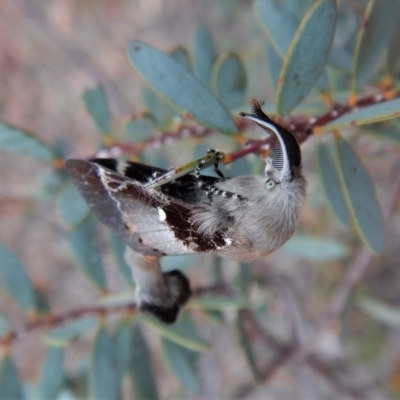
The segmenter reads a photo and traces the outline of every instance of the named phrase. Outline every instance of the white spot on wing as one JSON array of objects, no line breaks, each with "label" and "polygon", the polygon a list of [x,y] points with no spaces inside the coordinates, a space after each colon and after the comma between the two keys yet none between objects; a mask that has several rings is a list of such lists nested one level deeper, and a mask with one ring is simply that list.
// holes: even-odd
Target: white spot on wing
[{"label": "white spot on wing", "polygon": [[158,210],[159,220],[161,222],[165,222],[166,220],[166,214],[162,208],[160,207],[158,207],[157,210]]},{"label": "white spot on wing", "polygon": [[227,246],[231,246],[232,244],[232,239],[228,237],[224,238],[224,240]]}]

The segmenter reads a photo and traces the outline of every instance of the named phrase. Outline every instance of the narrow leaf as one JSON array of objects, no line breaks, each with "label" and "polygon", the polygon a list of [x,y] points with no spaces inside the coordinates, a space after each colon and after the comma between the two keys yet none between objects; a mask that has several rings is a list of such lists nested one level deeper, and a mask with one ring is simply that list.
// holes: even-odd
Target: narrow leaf
[{"label": "narrow leaf", "polygon": [[194,63],[194,67],[195,73],[199,78],[205,85],[209,86],[211,82],[212,71],[217,57],[217,53],[213,39],[210,33],[206,27],[199,25],[194,34],[193,45]]},{"label": "narrow leaf", "polygon": [[46,356],[42,366],[37,390],[37,397],[40,399],[55,399],[60,391],[64,382],[65,377],[63,368],[64,360],[64,348],[59,347],[48,346]]},{"label": "narrow leaf", "polygon": [[357,300],[358,306],[368,314],[368,315],[382,323],[395,328],[400,328],[400,311],[399,307],[392,306],[379,300],[365,297],[363,297]]},{"label": "narrow leaf", "polygon": [[143,141],[151,137],[155,133],[156,129],[156,122],[150,114],[146,114],[140,117],[131,119],[126,122],[124,126],[124,129],[128,139],[135,143]]},{"label": "narrow leaf", "polygon": [[274,1],[256,0],[255,5],[255,14],[260,20],[264,29],[267,34],[269,39],[275,50],[279,55],[283,59],[287,52],[297,29],[299,22],[297,18],[289,11],[285,8],[280,1]]},{"label": "narrow leaf", "polygon": [[98,331],[94,341],[91,356],[90,367],[88,372],[89,382],[89,388],[90,398],[107,400],[112,399],[116,399],[119,391],[117,384],[116,374],[113,343],[110,337],[103,326]]},{"label": "narrow leaf", "polygon": [[[191,114],[198,122],[223,133],[232,134],[236,132],[237,128],[230,114],[220,101],[213,96],[209,89],[204,86],[201,82],[184,67],[170,56],[150,46],[138,41],[132,41],[128,46],[128,54],[132,64],[143,78],[155,91],[175,105],[181,112]],[[180,89],[184,87],[184,92]]]},{"label": "narrow leaf", "polygon": [[129,370],[133,388],[134,396],[136,400],[156,400],[160,397],[158,395],[157,384],[155,380],[151,362],[151,354],[147,343],[139,327],[134,323],[132,331],[132,341],[129,350],[131,357],[130,369]]},{"label": "narrow leaf", "polygon": [[192,72],[193,68],[191,58],[186,48],[182,47],[183,46],[178,46],[169,53],[173,58],[185,67],[188,71]]},{"label": "narrow leaf", "polygon": [[35,307],[35,294],[33,286],[24,266],[16,254],[0,244],[0,286],[26,311],[32,311]]},{"label": "narrow leaf", "polygon": [[200,389],[200,383],[196,369],[198,357],[198,353],[187,349],[174,343],[167,339],[163,339],[162,344],[163,356],[168,365],[182,385],[188,390],[193,393],[198,393]]},{"label": "narrow leaf", "polygon": [[283,60],[272,45],[268,43],[267,50],[267,63],[268,67],[267,71],[270,77],[273,86],[276,91],[280,72],[282,68],[283,62]]},{"label": "narrow leaf", "polygon": [[24,398],[22,385],[20,381],[16,367],[12,359],[7,355],[2,361],[0,367],[0,399],[21,400]]},{"label": "narrow leaf", "polygon": [[188,303],[188,308],[198,308],[204,310],[211,310],[215,311],[217,310],[221,311],[229,309],[235,309],[233,310],[241,309],[249,307],[249,299],[242,297],[233,298],[223,297],[209,297],[205,298],[199,298],[193,299]]},{"label": "narrow leaf", "polygon": [[145,87],[142,92],[142,99],[144,105],[148,111],[150,117],[152,117],[155,121],[157,126],[162,127],[168,128],[172,124],[173,116],[176,115],[176,111],[172,107],[166,100],[161,99],[161,97],[150,89]]},{"label": "narrow leaf", "polygon": [[156,319],[150,316],[146,315],[141,315],[140,318],[145,324],[155,331],[160,335],[177,344],[188,349],[193,350],[199,352],[203,352],[208,349],[207,345],[199,340],[194,340],[193,338],[184,336],[173,329],[173,326],[166,325],[160,322]]},{"label": "narrow leaf", "polygon": [[[393,75],[395,74],[397,69],[400,56],[400,52],[398,50],[398,39],[400,36],[400,24],[396,23],[390,33],[389,45],[387,46],[386,53],[386,67],[388,72]],[[400,7],[397,7],[397,9],[394,13],[392,18],[399,22],[400,18]]]},{"label": "narrow leaf", "polygon": [[10,330],[10,325],[8,319],[2,314],[0,314],[0,337],[2,337],[6,335]]},{"label": "narrow leaf", "polygon": [[276,95],[277,110],[280,115],[288,115],[310,91],[322,73],[328,58],[335,32],[337,12],[335,0],[322,0],[314,5],[307,13],[303,19],[295,36],[291,44],[283,65],[278,82],[278,87]]},{"label": "narrow leaf", "polygon": [[129,351],[128,351],[131,345],[131,341],[132,325],[131,319],[122,319],[118,325],[116,330],[113,335],[112,338],[114,349],[114,360],[116,388],[120,388],[122,384],[124,376],[128,372],[130,361],[131,355]]},{"label": "narrow leaf", "polygon": [[134,285],[133,277],[131,268],[130,268],[125,259],[125,255],[126,245],[121,239],[110,230],[108,235],[110,242],[111,246],[117,265],[119,271],[124,278],[127,283],[132,286]]},{"label": "narrow leaf", "polygon": [[347,247],[343,244],[334,240],[326,240],[306,235],[295,235],[286,243],[282,247],[279,251],[286,254],[316,262],[327,262],[341,259],[347,256],[349,252]]},{"label": "narrow leaf", "polygon": [[65,346],[74,340],[82,334],[92,329],[97,325],[98,319],[97,317],[92,316],[90,317],[83,318],[70,322],[63,326],[48,330],[44,335],[44,338],[47,343],[54,346]]},{"label": "narrow leaf", "polygon": [[243,63],[239,56],[233,53],[227,53],[218,58],[218,59],[213,70],[212,79],[212,87],[215,94],[224,104],[229,109],[234,109],[243,106],[247,87],[247,74]]},{"label": "narrow leaf", "polygon": [[336,142],[337,155],[343,183],[349,208],[354,218],[359,233],[366,244],[376,253],[381,253],[384,248],[385,233],[383,219],[381,211],[376,195],[374,186],[369,175],[349,144],[340,137]]},{"label": "narrow leaf", "polygon": [[68,181],[65,185],[62,186],[57,196],[57,209],[59,217],[63,226],[69,230],[76,229],[89,215],[90,211],[86,203],[78,191],[72,183],[73,182]]},{"label": "narrow leaf", "polygon": [[92,215],[76,230],[68,233],[68,240],[72,251],[82,271],[89,279],[92,282],[100,289],[105,290],[106,286],[105,277],[102,261],[100,255],[100,249],[96,239],[97,239],[97,233],[96,231],[97,223]]},{"label": "narrow leaf", "polygon": [[17,128],[17,127],[0,122],[0,149],[16,154],[21,154],[47,162],[52,162],[56,158],[55,155],[48,145],[47,145],[34,135],[24,130]]},{"label": "narrow leaf", "polygon": [[332,156],[328,145],[320,142],[317,147],[317,154],[322,183],[325,191],[327,200],[336,216],[346,227],[350,227],[351,223],[350,216],[342,186],[339,172]]},{"label": "narrow leaf", "polygon": [[109,108],[107,100],[106,95],[103,88],[100,85],[94,88],[85,90],[83,96],[83,100],[86,108],[89,113],[93,119],[99,131],[103,134],[109,134],[111,130],[111,120]]},{"label": "narrow leaf", "polygon": [[353,76],[352,87],[354,91],[362,87],[374,71],[383,51],[387,45],[395,26],[398,21],[397,17],[399,4],[398,0],[370,0],[366,9],[362,24],[357,40],[353,68]]},{"label": "narrow leaf", "polygon": [[400,116],[400,99],[396,99],[372,105],[342,116],[334,120],[328,124],[322,127],[323,131],[329,131],[369,124],[393,118]]}]

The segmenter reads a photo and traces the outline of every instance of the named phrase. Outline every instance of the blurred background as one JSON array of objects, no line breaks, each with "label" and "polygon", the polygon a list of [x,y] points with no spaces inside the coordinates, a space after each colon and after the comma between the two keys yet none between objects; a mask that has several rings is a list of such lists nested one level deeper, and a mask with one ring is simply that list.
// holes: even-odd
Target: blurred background
[{"label": "blurred background", "polygon": [[[237,316],[237,310],[223,311],[213,321],[209,315],[194,313],[198,334],[209,346],[209,351],[201,355],[198,364],[199,390],[194,393],[180,389],[182,384],[163,363],[158,335],[147,329],[145,333],[151,345],[153,365],[161,399],[176,398],[200,398],[217,399],[225,396],[258,399],[399,398],[400,336],[398,327],[390,326],[362,311],[354,298],[350,301],[340,322],[335,320],[318,338],[318,363],[305,362],[285,341],[295,332],[298,341],[308,340],[350,265],[356,263],[362,246],[354,232],[342,226],[332,215],[322,191],[315,154],[316,141],[313,137],[302,144],[305,171],[308,181],[308,200],[299,229],[299,234],[324,239],[323,243],[309,241],[276,253],[261,263],[254,263],[250,272],[246,267],[207,256],[198,257],[187,271],[194,288],[220,282],[235,288],[247,279],[253,282],[248,296],[262,303],[263,316]],[[235,50],[244,61],[248,74],[247,104],[254,98],[272,101],[272,91],[265,58],[265,36],[255,16],[252,2],[244,0],[174,0],[2,0],[0,4],[0,120],[33,132],[45,142],[61,144],[68,157],[88,157],[99,149],[99,135],[82,102],[82,93],[100,82],[108,97],[113,120],[113,132],[117,138],[122,133],[121,122],[142,112],[141,91],[144,85],[127,60],[126,45],[131,39],[138,39],[166,52],[177,45],[191,46],[196,27],[201,24],[209,29],[220,52]],[[0,156],[0,242],[14,251],[24,263],[36,287],[43,292],[56,313],[96,303],[99,293],[76,267],[54,204],[41,196],[40,189],[51,174],[51,168],[40,161],[3,152]],[[397,310],[400,304],[399,246],[400,220],[397,212],[388,226],[387,248],[383,257],[370,259],[370,267],[357,292],[373,296],[391,304]],[[368,135],[354,135],[350,136],[376,185],[381,204],[385,203],[400,149],[399,144]],[[45,346],[37,332],[19,341],[11,350],[23,379],[31,383],[37,378],[38,362],[43,357]],[[66,352],[66,371],[72,375],[76,374],[94,338],[89,334],[79,338]],[[26,317],[8,297],[0,294],[0,313],[6,315],[14,328],[23,326]],[[125,286],[115,268],[115,263],[104,246],[104,261],[110,290],[118,291]],[[365,7],[365,1],[351,1],[341,5],[360,20]],[[178,159],[172,143],[169,147],[169,166],[186,160],[180,146]],[[278,341],[263,337],[263,329],[267,329]],[[250,346],[257,359],[253,361],[246,347]],[[222,149],[225,143],[220,137],[215,143]],[[270,366],[274,373],[270,377],[264,368]],[[244,335],[241,324],[247,328]]]}]

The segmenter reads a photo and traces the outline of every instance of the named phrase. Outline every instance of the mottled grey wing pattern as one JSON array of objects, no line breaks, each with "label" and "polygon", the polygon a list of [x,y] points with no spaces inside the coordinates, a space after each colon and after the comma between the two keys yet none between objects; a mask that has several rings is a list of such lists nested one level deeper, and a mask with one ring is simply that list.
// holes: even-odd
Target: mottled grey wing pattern
[{"label": "mottled grey wing pattern", "polygon": [[[94,213],[101,221],[118,235],[134,250],[146,255],[169,255],[188,254],[200,252],[210,252],[222,249],[227,246],[223,231],[211,236],[207,236],[200,234],[190,221],[191,205],[180,199],[164,194],[157,190],[145,190],[142,183],[132,179],[92,161],[70,159],[66,161],[65,165],[76,186]],[[145,173],[149,173],[149,166],[143,166]],[[132,166],[140,169],[142,165],[136,163]]]}]

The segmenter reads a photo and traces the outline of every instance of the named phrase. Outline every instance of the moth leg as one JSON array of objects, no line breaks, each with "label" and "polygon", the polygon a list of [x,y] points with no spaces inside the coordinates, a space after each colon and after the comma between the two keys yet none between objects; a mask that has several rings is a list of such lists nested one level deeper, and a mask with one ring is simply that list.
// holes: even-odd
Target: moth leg
[{"label": "moth leg", "polygon": [[228,191],[224,191],[220,189],[213,185],[207,185],[202,188],[206,193],[206,194],[209,199],[211,203],[214,195],[221,196],[228,199],[236,199],[240,201],[245,201],[248,199],[247,198],[241,195]]},{"label": "moth leg", "polygon": [[190,283],[188,279],[178,270],[174,270],[167,273],[162,272],[160,264],[160,258],[156,256],[146,256],[127,247],[125,257],[128,264],[131,268],[136,287],[135,292],[135,302],[139,310],[149,313],[166,323],[174,323],[182,306],[189,300],[191,294]]},{"label": "moth leg", "polygon": [[225,177],[224,175],[219,168],[219,163],[224,157],[224,153],[217,151],[213,149],[208,149],[207,152],[207,154],[215,154],[214,169],[218,176],[219,176],[223,179],[225,179]]},{"label": "moth leg", "polygon": [[143,185],[143,189],[155,189],[168,183],[178,178],[188,174],[194,171],[195,176],[199,178],[201,169],[213,164],[217,164],[224,156],[224,154],[220,152],[209,152],[204,157],[190,162],[179,167],[174,168],[157,177],[149,182]]}]

